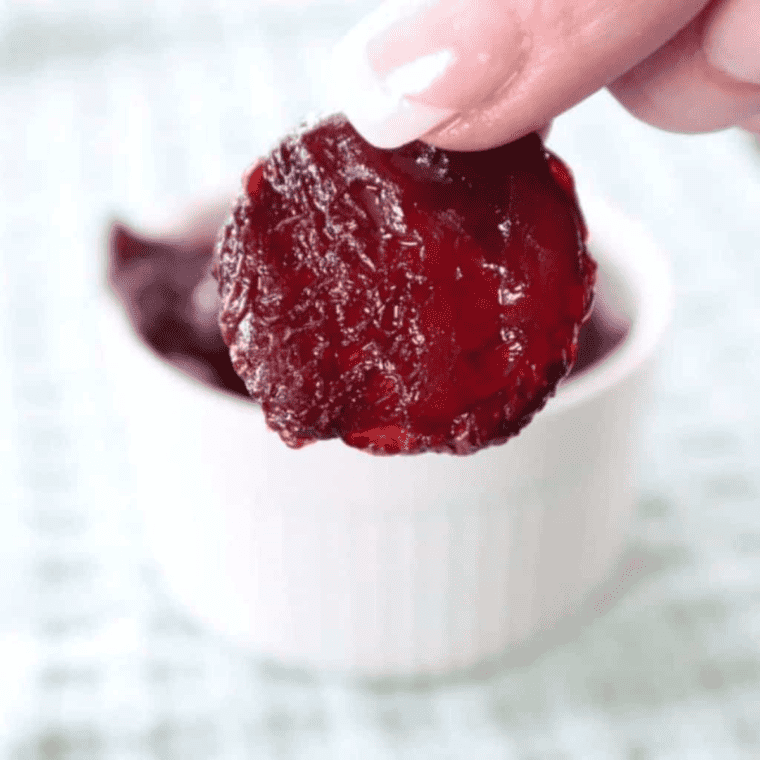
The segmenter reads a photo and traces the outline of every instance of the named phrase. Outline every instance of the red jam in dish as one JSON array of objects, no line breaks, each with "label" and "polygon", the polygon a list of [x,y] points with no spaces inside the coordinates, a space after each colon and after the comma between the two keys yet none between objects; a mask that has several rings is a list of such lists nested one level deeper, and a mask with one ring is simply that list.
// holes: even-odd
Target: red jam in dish
[{"label": "red jam in dish", "polygon": [[489,151],[467,153],[447,152],[417,141],[394,150],[380,150],[365,142],[344,118],[336,115],[283,140],[268,157],[252,168],[217,245],[213,271],[220,284],[219,324],[234,367],[253,399],[261,405],[268,424],[292,448],[337,436],[347,444],[377,454],[439,452],[467,455],[515,436],[554,393],[577,359],[579,331],[591,312],[596,266],[585,248],[586,231],[568,168],[544,147],[537,133]]},{"label": "red jam in dish", "polygon": [[195,228],[181,239],[158,239],[140,236],[121,223],[115,223],[110,230],[109,245],[108,279],[111,287],[123,303],[134,329],[152,350],[179,368],[203,382],[241,396],[248,397],[244,384],[233,370],[228,350],[221,337],[217,320],[219,301],[216,282],[211,275],[211,263],[216,230],[210,234],[205,226],[195,222]]}]

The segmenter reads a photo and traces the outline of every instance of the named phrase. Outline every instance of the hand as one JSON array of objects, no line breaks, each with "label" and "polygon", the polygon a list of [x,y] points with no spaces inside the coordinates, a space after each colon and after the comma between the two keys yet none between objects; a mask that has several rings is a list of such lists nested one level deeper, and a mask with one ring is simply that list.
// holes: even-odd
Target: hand
[{"label": "hand", "polygon": [[336,110],[342,110],[365,138],[379,147],[395,147],[418,137],[439,147],[457,150],[480,150],[509,142],[535,130],[547,129],[552,119],[604,86],[635,116],[659,128],[682,133],[707,132],[738,125],[760,133],[760,0],[453,0],[388,0],[355,27],[335,48],[331,83]]}]

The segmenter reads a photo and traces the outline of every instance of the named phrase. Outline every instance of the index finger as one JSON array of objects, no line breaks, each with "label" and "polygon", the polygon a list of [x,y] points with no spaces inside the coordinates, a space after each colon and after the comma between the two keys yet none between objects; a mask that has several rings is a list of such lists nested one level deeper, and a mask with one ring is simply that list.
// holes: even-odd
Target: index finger
[{"label": "index finger", "polygon": [[415,0],[387,0],[343,38],[334,51],[332,74],[332,104],[346,115],[367,140],[380,147],[395,147],[416,138],[453,150],[480,150],[509,142],[550,122],[553,118],[611,82],[653,53],[700,13],[710,0],[632,0],[611,3],[607,0]]}]

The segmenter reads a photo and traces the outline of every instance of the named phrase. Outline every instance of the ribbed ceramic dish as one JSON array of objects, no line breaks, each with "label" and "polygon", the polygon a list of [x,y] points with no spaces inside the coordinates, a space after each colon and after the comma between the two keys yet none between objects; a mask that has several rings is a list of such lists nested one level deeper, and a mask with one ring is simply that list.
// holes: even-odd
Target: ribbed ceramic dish
[{"label": "ribbed ceramic dish", "polygon": [[292,452],[268,429],[258,407],[200,385],[158,359],[139,341],[113,298],[104,302],[103,336],[116,402],[121,406],[129,435],[135,507],[141,510],[150,547],[171,593],[202,623],[237,644],[287,665],[358,676],[400,676],[452,672],[495,657],[570,614],[590,591],[605,580],[621,550],[636,499],[637,418],[646,399],[653,360],[670,315],[672,295],[667,262],[645,231],[606,201],[586,197],[583,208],[590,230],[590,249],[599,262],[609,299],[633,324],[623,347],[564,386],[527,428],[513,441],[466,458],[441,455],[374,457],[333,440]]}]

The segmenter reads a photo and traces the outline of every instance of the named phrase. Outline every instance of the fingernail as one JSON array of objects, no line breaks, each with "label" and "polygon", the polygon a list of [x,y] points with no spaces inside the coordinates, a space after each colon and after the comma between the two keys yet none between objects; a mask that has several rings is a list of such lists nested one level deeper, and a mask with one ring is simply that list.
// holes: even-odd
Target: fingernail
[{"label": "fingernail", "polygon": [[710,21],[702,47],[708,62],[717,69],[742,82],[760,85],[760,50],[758,26],[760,7],[756,0],[730,0],[720,6]]},{"label": "fingernail", "polygon": [[382,148],[393,148],[418,138],[453,117],[485,100],[511,78],[524,52],[524,39],[513,12],[499,8],[499,0],[447,0],[431,1],[388,0],[351,30],[335,48],[332,60],[333,103],[368,141]]}]

